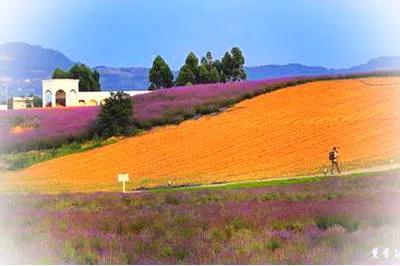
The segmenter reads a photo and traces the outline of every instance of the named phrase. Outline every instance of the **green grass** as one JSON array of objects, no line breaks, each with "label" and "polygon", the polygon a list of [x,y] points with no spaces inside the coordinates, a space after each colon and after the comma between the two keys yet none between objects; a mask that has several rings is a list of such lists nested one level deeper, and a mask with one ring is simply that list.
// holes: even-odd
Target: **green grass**
[{"label": "green grass", "polygon": [[359,228],[359,222],[353,218],[345,216],[323,216],[322,217],[318,217],[315,221],[318,227],[325,230],[336,225],[339,225],[346,229],[350,232],[354,232],[358,230]]},{"label": "green grass", "polygon": [[2,159],[6,162],[7,166],[7,170],[17,170],[21,169],[26,168],[34,164],[53,159],[67,155],[86,151],[91,150],[96,148],[114,143],[118,141],[117,139],[110,139],[108,140],[100,140],[90,141],[74,142],[67,144],[65,144],[60,147],[52,149],[47,150],[37,151],[24,152],[13,154],[7,154],[1,155],[0,159]]},{"label": "green grass", "polygon": [[260,188],[280,186],[296,184],[317,182],[332,178],[350,178],[363,177],[374,176],[378,174],[393,172],[400,172],[400,169],[392,169],[394,170],[379,171],[364,173],[355,173],[346,175],[336,176],[325,176],[327,177],[319,176],[315,176],[303,178],[297,178],[281,180],[268,180],[258,181],[254,180],[245,182],[235,182],[223,184],[215,185],[206,185],[186,186],[182,187],[160,188],[151,188],[147,190],[154,193],[162,193],[174,191],[185,191],[208,190],[236,189],[249,188]]}]

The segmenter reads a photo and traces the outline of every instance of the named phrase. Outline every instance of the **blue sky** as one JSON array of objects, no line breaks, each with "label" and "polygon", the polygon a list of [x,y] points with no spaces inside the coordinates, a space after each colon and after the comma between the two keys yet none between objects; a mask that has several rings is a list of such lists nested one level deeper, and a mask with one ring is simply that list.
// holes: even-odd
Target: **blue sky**
[{"label": "blue sky", "polygon": [[234,46],[240,46],[245,56],[247,65],[299,63],[341,68],[359,64],[378,56],[400,56],[400,40],[398,32],[400,25],[400,17],[397,13],[400,9],[400,1],[368,0],[357,1],[283,0],[276,1],[260,0],[128,0],[37,0],[33,1],[17,0],[0,0],[0,42],[13,41],[22,41],[61,51],[73,60],[83,62],[93,66],[99,65],[118,66],[150,66],[154,57],[159,53],[175,69],[180,68],[189,50],[200,56],[210,50],[215,57],[220,57],[227,50]]}]

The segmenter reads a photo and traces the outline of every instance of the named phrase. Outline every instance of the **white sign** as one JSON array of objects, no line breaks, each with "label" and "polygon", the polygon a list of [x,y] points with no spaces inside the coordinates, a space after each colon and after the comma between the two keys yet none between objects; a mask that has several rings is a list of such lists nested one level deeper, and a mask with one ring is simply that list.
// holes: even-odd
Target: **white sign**
[{"label": "white sign", "polygon": [[118,174],[118,178],[117,176],[118,182],[122,182],[123,184],[123,193],[127,192],[126,191],[126,187],[125,183],[128,182],[129,182],[129,175],[127,174]]},{"label": "white sign", "polygon": [[127,174],[119,174],[118,177],[118,182],[129,182],[129,175]]}]

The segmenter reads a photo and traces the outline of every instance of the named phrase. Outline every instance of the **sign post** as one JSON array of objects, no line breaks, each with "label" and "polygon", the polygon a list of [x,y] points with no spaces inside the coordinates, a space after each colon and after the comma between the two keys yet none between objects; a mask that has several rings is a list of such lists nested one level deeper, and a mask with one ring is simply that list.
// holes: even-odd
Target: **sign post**
[{"label": "sign post", "polygon": [[118,174],[118,182],[122,182],[123,184],[123,193],[126,193],[126,184],[124,183],[129,182],[129,175],[127,174]]}]

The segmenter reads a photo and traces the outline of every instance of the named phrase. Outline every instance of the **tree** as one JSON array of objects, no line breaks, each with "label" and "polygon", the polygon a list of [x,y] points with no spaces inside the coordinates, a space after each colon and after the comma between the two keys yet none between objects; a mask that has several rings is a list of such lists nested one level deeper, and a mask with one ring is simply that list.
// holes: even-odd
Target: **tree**
[{"label": "tree", "polygon": [[100,76],[97,70],[93,71],[84,64],[77,64],[72,66],[69,71],[63,71],[62,69],[56,68],[52,76],[53,79],[64,79],[68,78],[75,79],[79,79],[79,91],[100,91]]},{"label": "tree", "polygon": [[220,73],[224,73],[221,76],[221,80],[225,82],[228,81],[237,81],[244,80],[248,77],[243,67],[245,62],[245,60],[240,49],[237,47],[233,47],[230,52],[226,52],[221,60]]},{"label": "tree", "polygon": [[52,78],[53,79],[64,79],[69,78],[69,73],[68,71],[66,72],[63,70],[59,68],[56,68],[53,73]]},{"label": "tree", "polygon": [[213,68],[215,68],[217,70],[219,78],[219,82],[226,82],[226,77],[223,71],[223,65],[221,61],[217,59],[213,63]]},{"label": "tree", "polygon": [[192,72],[196,74],[198,69],[199,61],[195,54],[192,52],[190,52],[187,57],[185,61],[185,63],[189,68]]},{"label": "tree", "polygon": [[[213,66],[213,61],[211,52],[207,52],[206,55],[201,58],[201,64],[199,68],[198,83],[204,83],[219,82],[219,78],[217,81],[212,81],[211,77],[211,73]],[[215,76],[214,79],[215,80]]]},{"label": "tree", "polygon": [[186,58],[185,63],[181,68],[179,72],[178,76],[175,82],[175,85],[180,86],[185,85],[188,83],[195,84],[199,83],[199,61],[195,54],[191,51]]},{"label": "tree", "polygon": [[235,47],[231,49],[232,59],[232,66],[231,77],[233,81],[237,81],[244,80],[247,78],[247,75],[243,67],[245,62],[245,60],[240,49],[237,47]]},{"label": "tree", "polygon": [[111,93],[111,97],[105,100],[105,102],[102,106],[96,120],[96,131],[97,135],[101,137],[106,138],[113,136],[125,136],[132,135],[134,131],[133,110],[133,99],[127,94],[121,91],[116,93]]},{"label": "tree", "polygon": [[174,77],[169,67],[160,55],[159,57],[159,55],[154,59],[152,68],[150,69],[149,74],[150,90],[158,89],[163,88],[169,88],[173,86],[173,81]]},{"label": "tree", "polygon": [[210,77],[209,79],[210,83],[217,83],[221,81],[220,75],[219,72],[215,66],[213,67],[212,68],[210,73]]},{"label": "tree", "polygon": [[221,61],[221,65],[222,71],[224,75],[225,79],[225,81],[231,81],[232,77],[233,67],[234,69],[233,63],[233,59],[230,53],[228,52],[226,52],[222,58]]},{"label": "tree", "polygon": [[197,78],[199,84],[209,83],[210,81],[210,73],[205,65],[201,65],[199,68],[199,73],[198,80]]},{"label": "tree", "polygon": [[206,55],[205,59],[206,58],[207,65],[211,67],[212,66],[213,60],[212,55],[210,51],[209,50],[206,54]]},{"label": "tree", "polygon": [[71,78],[75,79],[79,79],[79,90],[82,91],[100,91],[100,88],[99,75],[97,71],[92,72],[92,70],[84,65],[85,64],[82,64],[78,65],[74,65],[69,71]]},{"label": "tree", "polygon": [[32,99],[27,99],[26,102],[26,107],[29,108],[33,108],[42,107],[42,99],[40,97],[36,96],[35,97],[32,93],[29,97]]},{"label": "tree", "polygon": [[175,84],[175,85],[180,86],[184,86],[189,83],[192,84],[196,84],[196,76],[193,72],[188,65],[184,64],[186,65],[182,66],[176,79]]}]

